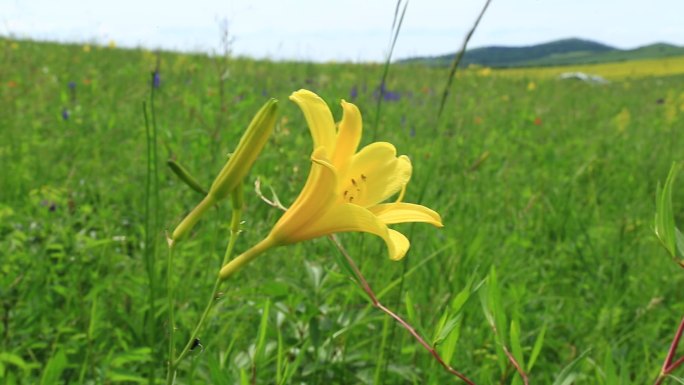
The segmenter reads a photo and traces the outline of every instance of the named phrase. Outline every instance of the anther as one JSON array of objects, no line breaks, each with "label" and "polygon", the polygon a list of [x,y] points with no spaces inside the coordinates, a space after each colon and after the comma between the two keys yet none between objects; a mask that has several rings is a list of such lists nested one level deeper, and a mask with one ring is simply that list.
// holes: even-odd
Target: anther
[{"label": "anther", "polygon": [[356,186],[357,185],[357,181],[356,183],[355,179],[352,178],[351,180],[353,185]]},{"label": "anther", "polygon": [[367,178],[364,174],[361,174],[361,178],[363,182],[364,181],[365,182]]}]

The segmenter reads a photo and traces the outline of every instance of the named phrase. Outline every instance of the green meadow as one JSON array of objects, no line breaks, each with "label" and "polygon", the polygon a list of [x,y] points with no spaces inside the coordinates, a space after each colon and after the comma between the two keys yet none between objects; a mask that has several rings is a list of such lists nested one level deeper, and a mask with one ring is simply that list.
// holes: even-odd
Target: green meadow
[{"label": "green meadow", "polygon": [[[183,165],[206,189],[219,172],[255,113],[271,97],[279,99],[279,117],[273,133],[244,183],[244,210],[235,253],[244,251],[266,236],[282,212],[260,200],[253,187],[258,177],[263,194],[290,205],[308,178],[313,143],[301,111],[287,96],[302,87],[314,91],[328,102],[337,121],[341,118],[340,99],[358,104],[364,119],[363,145],[376,141],[389,141],[412,160],[413,175],[403,200],[428,206],[442,215],[443,229],[424,224],[394,225],[412,241],[407,257],[397,262],[389,260],[383,240],[365,233],[339,233],[339,239],[384,305],[404,318],[454,368],[479,385],[523,383],[503,349],[509,350],[533,384],[646,384],[656,380],[684,310],[684,272],[666,253],[653,233],[656,187],[665,180],[673,161],[682,161],[684,117],[684,75],[623,78],[604,85],[530,75],[511,77],[474,69],[458,72],[442,115],[437,116],[448,68],[391,65],[380,107],[378,101],[383,65],[277,62],[101,47],[0,40],[0,368],[0,384],[164,384],[168,357],[167,279],[175,289],[176,349],[183,348],[211,293],[230,234],[231,206],[229,199],[213,208],[174,250],[172,274],[167,276],[167,235],[202,198],[173,174],[166,164],[170,158]],[[446,371],[403,327],[375,307],[349,273],[338,248],[325,237],[270,250],[223,283],[216,303],[199,334],[199,343],[179,365],[176,384],[435,384],[464,383]],[[677,222],[683,222],[684,187],[674,184],[673,199]],[[153,87],[151,74],[158,69],[159,87]],[[684,378],[684,367],[673,374]]]}]

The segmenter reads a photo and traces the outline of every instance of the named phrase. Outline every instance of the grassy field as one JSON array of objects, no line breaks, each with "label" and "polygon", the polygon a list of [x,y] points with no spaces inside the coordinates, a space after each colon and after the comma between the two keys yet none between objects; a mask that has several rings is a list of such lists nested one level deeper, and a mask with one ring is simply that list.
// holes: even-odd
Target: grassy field
[{"label": "grassy field", "polygon": [[563,73],[570,72],[584,72],[589,74],[598,75],[613,80],[626,80],[634,78],[653,77],[663,77],[684,74],[684,56],[676,56],[674,57],[667,57],[660,59],[649,59],[610,63],[590,64],[573,65],[552,67],[534,67],[503,69],[494,71],[499,75],[506,76],[529,77],[556,77]]},{"label": "grassy field", "polygon": [[[643,71],[628,77],[595,72],[615,80],[603,85],[558,80],[541,69],[508,76],[509,72],[471,70],[459,73],[441,120],[436,118],[447,70],[392,66],[386,87],[391,93],[376,116],[381,65],[276,63],[130,50],[0,40],[0,300],[2,304],[0,376],[1,384],[68,384],[164,383],[168,337],[164,235],[201,199],[165,167],[166,158],[180,162],[208,187],[258,108],[271,96],[280,100],[280,122],[245,183],[244,229],[235,246],[240,253],[264,237],[281,214],[255,196],[251,184],[259,176],[265,192],[272,188],[286,206],[292,202],[307,179],[312,143],[300,110],[286,98],[296,89],[309,88],[328,101],[337,120],[341,117],[340,98],[357,103],[365,119],[363,144],[387,140],[411,158],[415,170],[404,201],[426,204],[443,215],[444,229],[419,224],[394,226],[412,239],[409,254],[402,262],[389,261],[383,241],[369,234],[342,234],[341,240],[384,303],[403,316],[459,370],[479,385],[521,383],[500,349],[503,341],[528,371],[531,384],[552,384],[566,367],[566,384],[644,384],[655,380],[684,309],[684,273],[665,254],[652,232],[656,185],[665,178],[672,162],[682,160],[684,117],[684,74]],[[374,308],[339,263],[339,252],[326,238],[271,250],[223,285],[221,297],[200,334],[201,344],[180,366],[177,384],[459,384],[404,329]],[[175,252],[172,281],[176,288],[175,312],[179,349],[198,319],[211,290],[229,237],[230,204],[226,201],[207,215]],[[142,103],[156,126],[157,162],[148,166],[148,144]],[[674,203],[681,224],[684,188],[674,187]],[[486,319],[493,309],[499,331],[495,335]],[[151,94],[151,74],[157,67],[160,83]],[[542,346],[534,365],[529,365],[538,339]]]}]

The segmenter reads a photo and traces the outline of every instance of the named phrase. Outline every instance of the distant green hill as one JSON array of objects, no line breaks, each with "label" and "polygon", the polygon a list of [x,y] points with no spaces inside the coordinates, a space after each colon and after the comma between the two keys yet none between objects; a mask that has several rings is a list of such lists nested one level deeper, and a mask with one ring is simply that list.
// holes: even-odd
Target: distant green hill
[{"label": "distant green hill", "polygon": [[[599,63],[644,59],[651,59],[672,56],[684,55],[684,47],[663,43],[653,44],[628,50],[624,50],[593,41],[573,38],[554,41],[537,45],[516,47],[491,46],[467,50],[461,62],[461,66],[477,65],[491,67],[509,67],[550,66]],[[399,63],[419,63],[436,66],[449,66],[454,59],[455,53],[445,55],[430,57],[419,57],[400,60]]]}]

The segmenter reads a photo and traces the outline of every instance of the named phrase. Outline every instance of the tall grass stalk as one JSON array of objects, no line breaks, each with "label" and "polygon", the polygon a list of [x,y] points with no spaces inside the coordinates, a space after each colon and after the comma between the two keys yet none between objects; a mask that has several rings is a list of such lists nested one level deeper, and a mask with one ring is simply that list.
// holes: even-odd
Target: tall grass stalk
[{"label": "tall grass stalk", "polygon": [[453,81],[457,69],[464,55],[469,42],[488,8],[492,0],[487,0],[473,25],[466,35],[460,49],[454,58],[447,80],[447,82],[443,91],[438,114],[438,120],[441,116]]},{"label": "tall grass stalk", "polygon": [[[437,121],[434,126],[434,135],[439,134],[442,113],[450,87],[455,76],[456,71],[471,38],[488,8],[492,0],[486,0],[484,5],[476,20],[464,39],[463,43],[458,53],[455,57],[443,92],[441,101],[437,116]],[[423,202],[427,189],[440,158],[439,156],[431,156],[431,165],[427,167],[427,177],[420,190],[417,200],[418,203]],[[408,268],[408,257],[402,261],[402,268],[399,286],[397,294],[397,298],[402,298],[406,272]],[[428,154],[434,155],[437,139],[430,142]],[[396,324],[392,327],[389,350],[392,351],[394,344],[394,335]],[[407,237],[411,238],[414,231],[414,224],[411,224]]]},{"label": "tall grass stalk", "polygon": [[[158,208],[157,202],[158,192],[158,184],[151,181],[158,179],[156,169],[153,165],[156,161],[155,150],[156,134],[152,134],[157,131],[153,124],[151,129],[148,116],[147,104],[143,101],[142,105],[146,136],[146,166],[145,197],[144,252],[144,260],[148,283],[148,312],[145,318],[146,341],[153,357],[158,357],[156,350],[156,321],[155,323],[156,313],[155,302],[157,297],[156,278],[154,266],[156,259],[156,238],[151,235],[157,231],[157,221],[151,222],[151,210],[152,193],[153,185],[155,191],[154,195],[155,199],[154,208],[156,219]],[[154,383],[156,367],[154,358],[149,364],[148,377],[150,385]]]},{"label": "tall grass stalk", "polygon": [[[375,142],[379,131],[379,127],[382,103],[384,99],[387,79],[394,49],[401,29],[409,1],[404,2],[402,10],[402,0],[398,0],[396,4],[391,29],[389,45],[381,79],[377,101],[375,115],[373,135],[372,141]],[[380,346],[380,354],[376,363],[375,379],[375,383],[379,383],[383,379],[388,367],[388,361],[384,359],[388,336],[394,334],[394,325],[392,325],[392,332],[388,333],[388,323],[384,321],[383,326],[382,338]],[[389,344],[391,349],[392,343]]]},{"label": "tall grass stalk", "polygon": [[401,6],[402,0],[398,0],[396,6],[391,30],[389,47],[385,62],[381,79],[380,86],[376,108],[373,135],[373,142],[376,142],[379,125],[381,111],[381,107],[384,97],[386,80],[388,75],[392,56],[401,28],[406,10],[408,5],[408,0],[404,4],[401,14],[399,16],[399,10]]},{"label": "tall grass stalk", "polygon": [[[211,294],[197,323],[193,328],[188,340],[176,358],[175,354],[174,343],[172,326],[169,330],[170,335],[169,356],[169,362],[167,376],[167,385],[170,385],[174,383],[178,366],[194,347],[196,339],[206,320],[208,315],[218,299],[219,290],[222,281],[217,273]],[[233,253],[234,247],[240,232],[240,223],[242,215],[242,186],[239,186],[231,195],[233,203],[233,207],[231,219],[230,236],[222,261],[221,266],[227,264]],[[169,324],[173,325],[173,290],[171,284],[171,262],[168,263],[167,269],[169,274],[167,277],[169,284],[167,293],[169,300]],[[171,258],[171,251],[174,245],[171,245],[169,255]]]}]

